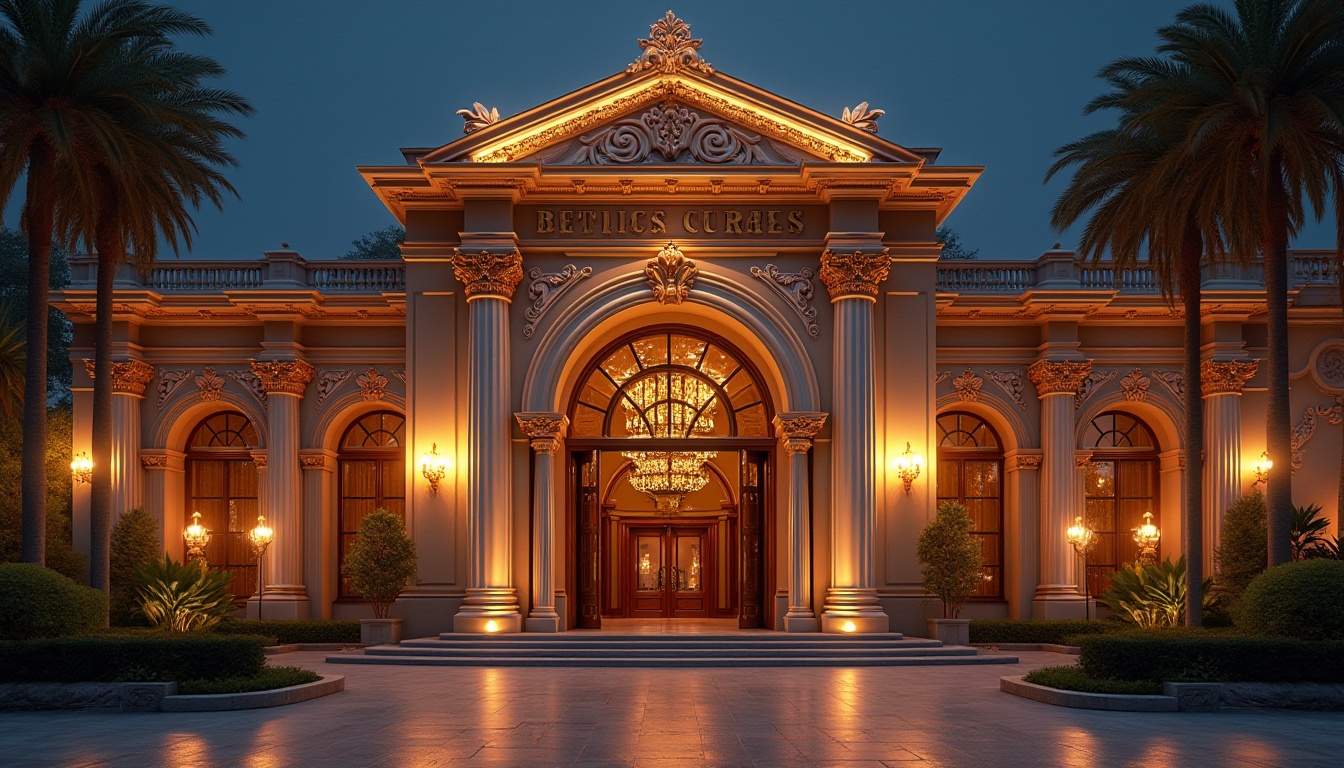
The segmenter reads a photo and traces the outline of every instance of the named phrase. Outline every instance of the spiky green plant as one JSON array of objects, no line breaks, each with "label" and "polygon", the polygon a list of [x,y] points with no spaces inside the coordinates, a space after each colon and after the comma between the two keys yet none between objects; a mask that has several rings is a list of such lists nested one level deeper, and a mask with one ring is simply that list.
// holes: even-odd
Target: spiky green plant
[{"label": "spiky green plant", "polygon": [[[1111,588],[1099,597],[1121,619],[1145,628],[1172,627],[1183,624],[1187,596],[1185,557],[1173,562],[1168,558],[1163,563],[1119,568],[1111,577]],[[1215,603],[1216,597],[1212,590],[1212,579],[1205,579],[1203,585],[1203,608],[1207,610]]]},{"label": "spiky green plant", "polygon": [[1332,520],[1321,516],[1322,506],[1315,504],[1311,505],[1293,507],[1291,527],[1291,550],[1292,560],[1297,561],[1313,558],[1330,556],[1330,541],[1328,530]]},{"label": "spiky green plant", "polygon": [[207,570],[196,563],[178,563],[166,554],[162,560],[152,560],[137,572],[139,611],[156,628],[177,632],[185,632],[210,629],[233,610],[233,599],[228,587],[234,576],[228,572]]}]

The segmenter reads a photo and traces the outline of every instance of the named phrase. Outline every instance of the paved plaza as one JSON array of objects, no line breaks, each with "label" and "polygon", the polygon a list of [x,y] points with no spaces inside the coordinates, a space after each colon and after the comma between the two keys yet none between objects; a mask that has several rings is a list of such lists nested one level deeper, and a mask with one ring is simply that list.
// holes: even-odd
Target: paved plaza
[{"label": "paved plaza", "polygon": [[1344,716],[1338,713],[1246,712],[1205,715],[1105,713],[1056,708],[998,692],[998,677],[1061,661],[1055,654],[1024,653],[1016,666],[823,669],[499,669],[337,666],[323,663],[323,653],[305,652],[280,656],[276,661],[348,676],[345,692],[314,701],[276,709],[204,714],[134,714],[67,712],[0,714],[0,764],[9,768],[60,766],[242,766],[262,768],[285,766],[640,766],[1141,766],[1155,768],[1182,766],[1339,766]]}]

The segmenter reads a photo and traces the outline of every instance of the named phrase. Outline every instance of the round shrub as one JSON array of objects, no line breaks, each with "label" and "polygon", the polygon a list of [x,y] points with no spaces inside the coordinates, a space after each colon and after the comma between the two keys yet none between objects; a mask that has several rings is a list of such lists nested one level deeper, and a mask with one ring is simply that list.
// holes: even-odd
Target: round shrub
[{"label": "round shrub", "polygon": [[10,563],[0,565],[0,639],[11,640],[72,635],[89,631],[104,625],[107,613],[107,604],[102,592],[78,584],[55,571],[33,564]]},{"label": "round shrub", "polygon": [[1237,626],[1257,634],[1315,640],[1344,639],[1344,561],[1315,559],[1290,563],[1269,569],[1251,582],[1242,596]]}]

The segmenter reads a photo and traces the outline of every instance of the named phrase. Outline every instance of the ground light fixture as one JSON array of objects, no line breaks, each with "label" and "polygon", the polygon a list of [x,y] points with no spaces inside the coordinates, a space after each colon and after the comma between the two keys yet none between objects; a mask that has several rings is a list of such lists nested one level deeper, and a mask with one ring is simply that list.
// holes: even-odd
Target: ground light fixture
[{"label": "ground light fixture", "polygon": [[91,482],[93,466],[90,456],[85,452],[81,452],[74,456],[70,465],[73,479],[79,483],[87,483]]},{"label": "ground light fixture", "polygon": [[1136,565],[1155,565],[1157,561],[1157,547],[1161,537],[1161,533],[1157,526],[1153,524],[1151,510],[1143,514],[1144,523],[1133,530],[1133,539],[1139,547],[1139,551],[1136,561]]},{"label": "ground light fixture", "polygon": [[1266,450],[1257,461],[1253,465],[1253,469],[1256,479],[1252,487],[1263,485],[1267,482],[1270,470],[1272,469],[1273,463]]},{"label": "ground light fixture", "polygon": [[1088,554],[1097,541],[1095,532],[1087,527],[1082,516],[1075,516],[1075,523],[1066,530],[1066,540],[1071,544],[1075,551],[1083,559],[1083,577],[1085,596],[1085,618],[1090,620],[1090,587],[1087,575]]},{"label": "ground light fixture", "polygon": [[437,495],[439,484],[447,474],[449,460],[437,452],[437,444],[432,442],[430,451],[421,455],[420,464],[422,474],[429,484],[431,495]]},{"label": "ground light fixture", "polygon": [[189,562],[198,562],[203,569],[209,566],[204,549],[211,539],[211,533],[209,529],[200,523],[201,515],[200,511],[194,511],[192,517],[192,523],[183,530],[183,537],[187,547],[187,557]]},{"label": "ground light fixture", "polygon": [[258,570],[258,620],[262,619],[262,605],[264,598],[264,556],[275,535],[273,529],[266,524],[264,515],[259,514],[256,526],[248,532],[248,539],[257,556]]},{"label": "ground light fixture", "polygon": [[919,477],[924,461],[922,455],[912,452],[911,443],[907,441],[905,451],[900,455],[891,459],[889,463],[890,468],[901,480],[906,494],[911,494],[913,482]]}]

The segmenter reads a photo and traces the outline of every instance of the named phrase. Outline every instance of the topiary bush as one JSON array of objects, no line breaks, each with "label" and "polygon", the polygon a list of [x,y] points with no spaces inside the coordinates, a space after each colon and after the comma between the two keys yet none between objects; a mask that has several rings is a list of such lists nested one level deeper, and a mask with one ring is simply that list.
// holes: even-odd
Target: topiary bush
[{"label": "topiary bush", "polygon": [[1124,631],[1130,626],[1120,622],[1111,620],[1033,620],[1023,621],[1001,620],[972,620],[969,625],[970,641],[977,644],[1012,643],[1053,644],[1071,645],[1074,639],[1083,636]]},{"label": "topiary bush", "polygon": [[376,618],[387,618],[393,603],[415,575],[417,558],[414,543],[405,532],[405,525],[401,518],[385,509],[379,508],[362,519],[357,539],[347,552],[343,564],[343,570],[350,580],[352,588],[371,604]]},{"label": "topiary bush", "polygon": [[110,601],[109,619],[112,626],[132,626],[143,622],[138,620],[136,597],[136,572],[158,557],[162,548],[157,521],[140,506],[122,514],[113,527],[111,534],[110,551]]},{"label": "topiary bush", "polygon": [[962,604],[978,590],[983,574],[983,556],[981,542],[970,533],[972,523],[966,507],[954,502],[944,502],[938,506],[935,519],[927,525],[918,537],[916,553],[922,567],[923,587],[942,601],[944,618],[955,619]]},{"label": "topiary bush", "polygon": [[1240,628],[1258,634],[1314,640],[1344,640],[1344,561],[1320,559],[1311,559],[1282,565],[1269,570],[1254,579],[1243,593],[1237,623]]},{"label": "topiary bush", "polygon": [[1211,631],[1177,630],[1141,631],[1081,638],[1079,665],[1088,676],[1120,680],[1344,683],[1344,641],[1311,642],[1287,638],[1244,637]]},{"label": "topiary bush", "polygon": [[1220,542],[1215,554],[1218,568],[1216,583],[1219,590],[1235,606],[1246,588],[1252,580],[1266,569],[1268,557],[1267,548],[1266,511],[1264,496],[1257,491],[1238,500],[1227,511],[1222,522]]},{"label": "topiary bush", "polygon": [[0,565],[0,640],[14,640],[71,635],[89,631],[103,626],[106,619],[107,606],[104,595],[97,590],[77,584],[67,577],[47,568],[33,564],[9,563]]},{"label": "topiary bush", "polygon": [[324,621],[320,620],[223,620],[209,631],[218,634],[239,634],[258,635],[273,638],[280,644],[325,643],[359,643],[361,632],[359,620]]}]

